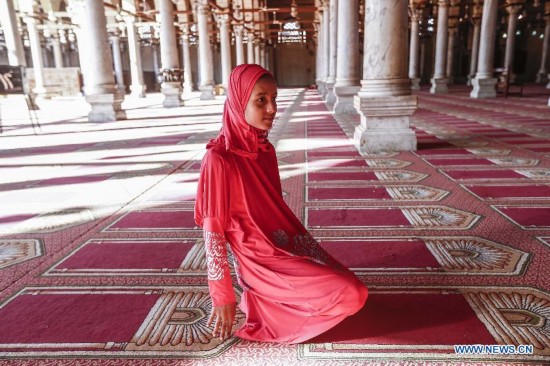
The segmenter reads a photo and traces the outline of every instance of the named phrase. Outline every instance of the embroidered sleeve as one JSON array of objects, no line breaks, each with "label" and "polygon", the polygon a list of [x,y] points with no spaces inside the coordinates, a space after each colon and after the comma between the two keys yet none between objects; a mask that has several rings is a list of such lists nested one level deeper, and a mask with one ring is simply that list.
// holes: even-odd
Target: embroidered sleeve
[{"label": "embroidered sleeve", "polygon": [[229,272],[225,237],[221,233],[205,231],[204,233],[206,256],[208,272],[208,280],[212,281],[217,280],[222,280],[225,276],[225,272]]},{"label": "embroidered sleeve", "polygon": [[227,241],[218,219],[214,218],[205,218],[204,237],[207,269],[209,290],[212,300],[213,306],[220,306],[235,303],[236,299],[232,284],[232,280],[229,266],[227,246]]}]

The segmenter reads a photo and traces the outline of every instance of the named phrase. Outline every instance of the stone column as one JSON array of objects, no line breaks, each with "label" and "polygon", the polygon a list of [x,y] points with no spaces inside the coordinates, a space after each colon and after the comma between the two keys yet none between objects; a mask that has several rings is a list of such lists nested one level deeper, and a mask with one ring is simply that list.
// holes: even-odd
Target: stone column
[{"label": "stone column", "polygon": [[130,62],[131,82],[130,88],[132,97],[144,98],[146,95],[146,87],[144,83],[140,43],[139,42],[135,25],[135,21],[133,17],[125,17],[126,30],[128,41],[128,49]]},{"label": "stone column", "polygon": [[184,78],[183,85],[184,93],[191,93],[193,90],[193,83],[192,76],[191,59],[189,45],[189,37],[188,28],[186,25],[183,30],[183,33],[181,37],[183,58],[184,66]]},{"label": "stone column", "polygon": [[323,64],[324,72],[324,76],[322,94],[323,99],[326,99],[329,89],[327,86],[327,82],[329,78],[330,72],[330,39],[336,35],[330,35],[330,14],[329,1],[327,0],[323,2],[323,35],[324,33],[323,42],[323,56],[324,66]]},{"label": "stone column", "polygon": [[316,83],[318,92],[322,89],[323,70],[323,62],[322,57],[323,53],[322,46],[322,38],[323,36],[322,31],[322,27],[319,22],[319,24],[315,24],[317,32],[316,45]]},{"label": "stone column", "polygon": [[478,55],[480,40],[480,30],[482,10],[482,6],[479,0],[473,5],[473,8],[471,22],[474,28],[473,27],[472,47],[470,63],[470,68],[468,78],[467,85],[472,86],[472,80],[475,76],[477,69]]},{"label": "stone column", "polygon": [[498,8],[498,0],[484,0],[481,27],[478,67],[475,78],[472,81],[473,88],[470,94],[471,98],[487,98],[496,97],[495,85],[497,80],[493,76],[494,71],[493,67],[496,32],[496,27]]},{"label": "stone column", "polygon": [[545,2],[545,30],[543,42],[542,54],[541,61],[541,65],[537,75],[536,83],[543,83],[547,77],[548,72],[546,67],[548,55],[548,50],[550,42],[550,2]]},{"label": "stone column", "polygon": [[22,43],[21,36],[18,29],[18,24],[13,2],[12,0],[0,0],[0,21],[4,34],[6,45],[9,65],[14,66],[26,66],[23,44]]},{"label": "stone column", "polygon": [[254,46],[254,55],[255,63],[261,65],[260,53],[260,49],[259,45],[261,41],[259,39],[255,39]]},{"label": "stone column", "polygon": [[209,6],[207,2],[199,2],[197,6],[198,24],[199,50],[199,58],[200,80],[199,90],[201,91],[200,100],[209,100],[214,99],[214,80],[213,59],[209,33],[208,22],[210,11]]},{"label": "stone column", "polygon": [[236,66],[240,65],[245,63],[244,51],[243,38],[243,26],[241,25],[235,25],[233,28],[235,39],[236,61]]},{"label": "stone column", "polygon": [[354,99],[354,104],[361,116],[361,122],[355,131],[355,143],[362,152],[377,152],[390,150],[407,151],[416,150],[416,137],[414,131],[409,127],[410,117],[417,108],[417,101],[416,96],[411,95],[410,80],[408,76],[408,3],[402,0],[366,0],[365,25],[365,33],[362,88]]},{"label": "stone column", "polygon": [[63,57],[62,53],[61,44],[57,34],[52,33],[52,43],[54,59],[54,63],[56,68],[63,68],[64,66],[63,61]]},{"label": "stone column", "polygon": [[121,52],[120,45],[120,37],[118,32],[109,36],[111,44],[113,57],[113,63],[115,75],[116,84],[121,94],[126,94],[125,88],[126,89],[123,78],[123,73]]},{"label": "stone column", "polygon": [[338,1],[338,30],[337,51],[338,55],[337,60],[336,75],[334,87],[334,93],[336,99],[333,110],[335,114],[353,114],[357,113],[353,105],[353,97],[357,94],[360,89],[360,69],[359,46],[359,4],[358,0],[348,0],[344,1]]},{"label": "stone column", "polygon": [[222,14],[217,16],[220,38],[220,44],[222,73],[222,85],[225,93],[227,89],[229,80],[229,76],[232,68],[231,65],[231,50],[229,30],[229,14]]},{"label": "stone column", "polygon": [[85,49],[85,53],[80,57],[86,61],[81,63],[84,76],[84,91],[87,101],[91,106],[91,110],[88,116],[89,122],[104,122],[125,119],[127,114],[121,108],[123,97],[116,87],[113,73],[112,58],[108,40],[104,2],[95,0],[83,0],[84,9],[79,9],[82,29],[79,34],[79,50]]},{"label": "stone column", "polygon": [[[458,23],[458,19],[456,19],[456,24],[449,27],[448,34],[447,62],[446,69],[446,76],[450,85],[454,84],[454,77],[453,73],[454,65],[454,59],[455,41],[458,33],[458,29],[457,27]],[[451,19],[448,20],[451,22]]]},{"label": "stone column", "polygon": [[513,71],[513,63],[515,47],[515,37],[518,14],[524,1],[522,0],[506,0],[506,9],[508,13],[508,21],[507,34],[504,67],[510,75],[510,79],[512,82],[515,78]]},{"label": "stone column", "polygon": [[267,69],[266,58],[266,46],[265,42],[261,42],[259,45],[259,49],[260,65],[265,68]]},{"label": "stone column", "polygon": [[160,67],[159,56],[159,45],[156,40],[153,40],[152,45],[151,43],[151,48],[153,59],[153,67],[155,75],[155,90],[159,92],[158,86],[161,73],[160,74],[161,65]]},{"label": "stone column", "polygon": [[324,8],[319,8],[319,20],[317,39],[316,65],[317,69],[316,71],[317,75],[317,81],[316,79],[318,93],[322,95],[324,94],[324,83],[326,78],[325,69],[325,63],[324,58],[325,52],[324,48],[325,44],[324,21]]},{"label": "stone column", "polygon": [[448,79],[446,78],[446,74],[448,30],[447,24],[448,22],[449,0],[439,0],[438,5],[437,31],[436,40],[436,54],[434,75],[431,81],[432,87],[431,85],[430,93],[440,94],[441,93],[448,93]]},{"label": "stone column", "polygon": [[254,34],[250,31],[248,31],[247,36],[247,63],[249,64],[253,64],[255,63],[254,56]]},{"label": "stone column", "polygon": [[337,58],[337,49],[339,28],[338,17],[338,3],[341,1],[335,0],[331,0],[330,5],[330,34],[335,36],[330,36],[330,46],[329,44],[330,51],[329,68],[329,72],[326,84],[327,93],[325,97],[325,101],[330,110],[332,109],[336,101],[336,96],[334,92],[334,86],[336,78]]},{"label": "stone column", "polygon": [[176,30],[174,24],[174,12],[172,0],[159,0],[160,26],[161,69],[162,77],[161,91],[164,96],[163,106],[166,108],[180,107],[184,104],[181,98],[182,88],[181,84],[182,74],[179,63],[176,34]]},{"label": "stone column", "polygon": [[422,10],[418,8],[414,1],[415,0],[411,0],[409,4],[410,19],[411,29],[410,37],[409,70],[409,77],[411,80],[411,90],[420,90],[420,84],[419,86],[420,79],[418,75],[419,49],[419,19],[421,15]]},{"label": "stone column", "polygon": [[[39,32],[36,26],[38,21],[33,17],[29,16],[24,18],[24,21],[27,25],[27,30],[29,37],[35,82],[35,86],[32,92],[38,97],[45,97],[47,92],[44,85],[44,67],[43,56]],[[34,14],[34,10],[32,2],[23,2],[28,7],[21,9],[30,14]]]}]

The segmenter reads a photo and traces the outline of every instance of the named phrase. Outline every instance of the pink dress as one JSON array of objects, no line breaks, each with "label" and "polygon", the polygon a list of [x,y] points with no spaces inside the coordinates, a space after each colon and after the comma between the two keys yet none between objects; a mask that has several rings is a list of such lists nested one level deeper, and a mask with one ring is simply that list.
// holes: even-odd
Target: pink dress
[{"label": "pink dress", "polygon": [[283,200],[275,150],[267,138],[267,132],[250,127],[245,133],[239,130],[239,137],[253,142],[253,154],[247,154],[246,150],[234,151],[228,147],[228,138],[232,132],[227,127],[235,127],[224,112],[224,127],[218,137],[207,145],[207,152],[202,162],[195,211],[195,220],[204,230],[205,246],[207,258],[209,287],[214,307],[236,302],[228,263],[227,244],[233,254],[238,282],[243,291],[239,307],[246,316],[245,324],[235,332],[237,336],[249,340],[286,343],[296,343],[308,340],[326,331],[362,308],[367,298],[367,288],[347,269],[330,256],[311,236]]}]

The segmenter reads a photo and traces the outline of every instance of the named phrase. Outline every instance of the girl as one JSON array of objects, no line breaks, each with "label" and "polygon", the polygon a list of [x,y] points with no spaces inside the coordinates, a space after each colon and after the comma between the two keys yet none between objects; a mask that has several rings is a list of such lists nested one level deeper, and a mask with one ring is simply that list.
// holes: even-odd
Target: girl
[{"label": "girl", "polygon": [[230,75],[227,98],[224,107],[222,128],[218,136],[207,144],[207,152],[202,162],[195,209],[195,221],[203,228],[207,260],[209,289],[213,306],[208,325],[214,324],[213,335],[223,340],[232,334],[236,310],[236,298],[232,285],[227,256],[227,244],[233,254],[238,282],[243,290],[239,307],[247,317],[244,325],[234,333],[238,336],[249,340],[286,343],[299,343],[319,335],[361,309],[367,299],[367,288],[347,269],[330,256],[311,236],[283,200],[275,150],[267,138],[276,114],[277,85],[271,73],[258,65],[244,64],[235,68]]}]

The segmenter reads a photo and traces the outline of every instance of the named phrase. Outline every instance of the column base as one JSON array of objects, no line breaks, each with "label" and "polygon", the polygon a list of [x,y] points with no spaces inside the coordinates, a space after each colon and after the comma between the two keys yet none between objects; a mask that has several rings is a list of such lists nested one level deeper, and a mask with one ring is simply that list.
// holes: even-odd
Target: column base
[{"label": "column base", "polygon": [[536,77],[536,83],[541,84],[545,83],[550,80],[548,80],[548,74],[545,72],[539,72]]},{"label": "column base", "polygon": [[141,98],[145,98],[146,96],[146,86],[141,84],[132,84],[130,87],[131,92],[131,96],[134,97]]},{"label": "column base", "polygon": [[411,129],[395,130],[367,130],[361,125],[356,127],[354,138],[354,142],[359,151],[365,153],[373,153],[387,151],[416,151],[417,147],[417,141],[415,133]]},{"label": "column base", "polygon": [[468,75],[467,82],[467,86],[472,86],[472,81],[475,77],[475,75]]},{"label": "column base", "polygon": [[334,92],[334,83],[326,83],[326,93],[324,98],[326,103],[330,110],[331,110],[336,102],[336,96]]},{"label": "column base", "polygon": [[203,85],[199,87],[200,92],[201,90],[200,100],[212,100],[215,98],[214,91],[214,86],[212,85]]},{"label": "column base", "polygon": [[357,114],[357,111],[354,106],[354,97],[359,91],[361,87],[358,85],[356,86],[335,86],[333,90],[336,97],[336,101],[333,110],[334,114]]},{"label": "column base", "polygon": [[126,114],[124,110],[122,110],[121,105],[123,99],[120,94],[105,93],[103,94],[96,94],[86,95],[85,99],[91,105],[91,110],[88,115],[88,120],[91,122],[107,122],[126,119]]},{"label": "column base", "polygon": [[163,82],[161,85],[161,91],[164,96],[163,107],[168,108],[175,108],[183,106],[183,101],[181,98],[181,93],[182,91],[180,82]]},{"label": "column base", "polygon": [[411,78],[411,90],[420,90],[420,78]]},{"label": "column base", "polygon": [[325,86],[325,83],[322,81],[317,81],[317,90],[320,95],[323,95]]},{"label": "column base", "polygon": [[359,96],[354,96],[354,106],[361,115],[361,124],[356,128],[354,136],[355,145],[363,152],[376,152],[392,150],[395,151],[411,151],[416,150],[416,137],[414,131],[409,127],[410,121],[410,117],[417,108],[417,96],[409,95],[403,96],[375,97],[363,98]]},{"label": "column base", "polygon": [[480,79],[476,78],[472,79],[472,84],[473,88],[469,97],[478,99],[487,98],[496,98],[496,89],[495,87],[497,80],[496,78],[486,78]]},{"label": "column base", "polygon": [[431,80],[431,84],[430,93],[435,94],[444,94],[448,93],[448,79],[446,78],[432,78]]},{"label": "column base", "polygon": [[193,90],[192,84],[187,82],[184,82],[183,85],[183,93],[186,94],[191,94]]}]

